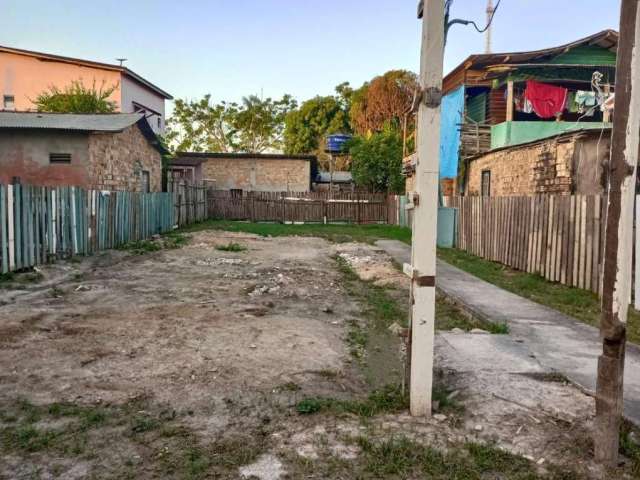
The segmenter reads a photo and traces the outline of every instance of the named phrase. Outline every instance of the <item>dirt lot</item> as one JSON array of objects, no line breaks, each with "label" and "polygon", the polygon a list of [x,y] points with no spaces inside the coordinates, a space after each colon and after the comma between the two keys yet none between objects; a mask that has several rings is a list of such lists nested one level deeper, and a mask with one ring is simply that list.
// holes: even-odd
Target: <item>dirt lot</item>
[{"label": "dirt lot", "polygon": [[[286,237],[268,238],[248,234],[207,231],[194,233],[184,247],[141,254],[115,250],[76,262],[63,262],[42,269],[41,276],[19,277],[0,291],[0,425],[1,431],[0,478],[262,478],[456,478],[597,478],[601,475],[589,461],[593,400],[518,355],[517,340],[507,335],[471,334],[460,331],[439,334],[437,351],[439,377],[436,395],[438,414],[431,420],[413,419],[405,413],[406,399],[395,386],[402,377],[402,352],[400,338],[389,330],[401,326],[408,302],[407,283],[384,254],[368,244],[335,244],[319,238]],[[491,357],[491,342],[512,342],[514,357],[503,362]],[[632,479],[629,465],[615,475]]]}]

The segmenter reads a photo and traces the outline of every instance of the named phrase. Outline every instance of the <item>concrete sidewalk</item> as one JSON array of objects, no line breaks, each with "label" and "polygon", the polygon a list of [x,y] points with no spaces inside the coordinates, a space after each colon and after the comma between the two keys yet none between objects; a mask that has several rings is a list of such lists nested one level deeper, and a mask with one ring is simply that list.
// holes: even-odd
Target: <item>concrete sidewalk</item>
[{"label": "concrete sidewalk", "polygon": [[[535,358],[545,370],[559,372],[590,394],[595,394],[597,359],[602,349],[598,330],[557,311],[506,291],[438,259],[436,283],[439,290],[478,317],[494,322],[508,323],[511,335],[526,346],[530,357]],[[625,417],[640,426],[640,348],[632,344],[627,345],[624,386],[625,404]],[[399,264],[410,263],[410,246],[398,241],[380,240],[375,244],[383,249]]]}]

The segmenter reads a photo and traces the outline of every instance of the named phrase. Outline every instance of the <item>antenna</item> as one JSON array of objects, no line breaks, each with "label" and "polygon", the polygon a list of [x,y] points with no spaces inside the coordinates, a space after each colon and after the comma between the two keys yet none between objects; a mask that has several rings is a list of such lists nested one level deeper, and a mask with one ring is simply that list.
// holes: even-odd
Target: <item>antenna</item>
[{"label": "antenna", "polygon": [[485,53],[491,53],[492,45],[491,46],[492,40],[491,36],[492,30],[491,26],[493,15],[495,11],[492,0],[487,0],[486,15],[488,28],[486,29],[485,36]]},{"label": "antenna", "polygon": [[129,59],[125,58],[116,58],[116,59],[119,63],[120,66],[123,66],[123,63]]}]

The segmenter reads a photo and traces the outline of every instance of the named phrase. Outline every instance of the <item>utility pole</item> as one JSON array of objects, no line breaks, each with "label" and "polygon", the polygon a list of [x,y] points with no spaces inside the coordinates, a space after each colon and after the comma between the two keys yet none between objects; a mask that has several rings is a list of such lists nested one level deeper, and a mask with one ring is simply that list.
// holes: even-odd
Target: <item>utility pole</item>
[{"label": "utility pole", "polygon": [[595,459],[609,468],[617,465],[619,442],[619,432],[623,410],[623,380],[628,306],[630,301],[633,216],[637,164],[640,136],[640,50],[640,18],[639,0],[621,0],[620,31],[617,54],[614,117],[611,145],[605,237],[602,312],[600,331],[603,342],[603,352],[598,361],[598,369],[596,395],[596,417],[594,433]]},{"label": "utility pole", "polygon": [[412,202],[414,211],[413,217],[412,264],[409,273],[412,279],[411,290],[412,302],[410,348],[410,413],[415,416],[431,416],[435,306],[436,242],[438,197],[440,129],[440,107],[442,91],[444,39],[444,0],[422,0],[418,9],[418,17],[422,19],[422,41],[420,65],[420,76],[421,98],[418,111],[417,156],[415,193]]},{"label": "utility pole", "polygon": [[492,0],[487,0],[486,15],[487,28],[485,34],[485,53],[491,53],[492,47],[491,42],[492,44],[492,28],[491,24],[494,13],[493,3]]}]

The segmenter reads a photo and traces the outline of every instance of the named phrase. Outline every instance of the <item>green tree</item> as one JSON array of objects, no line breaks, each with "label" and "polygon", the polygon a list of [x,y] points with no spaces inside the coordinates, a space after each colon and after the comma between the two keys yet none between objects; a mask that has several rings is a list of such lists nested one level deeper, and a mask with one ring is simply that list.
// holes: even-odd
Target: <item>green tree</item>
[{"label": "green tree", "polygon": [[295,101],[290,95],[284,95],[279,101],[268,98],[263,100],[254,95],[243,98],[241,103],[229,102],[211,103],[211,95],[205,95],[202,99],[189,101],[179,99],[175,101],[173,114],[167,123],[167,140],[175,151],[245,152],[259,153],[269,149],[280,150],[283,145],[284,121],[288,112],[297,106]]},{"label": "green tree", "polygon": [[350,142],[349,149],[352,159],[351,170],[356,184],[376,192],[403,193],[405,180],[402,174],[402,140],[400,132],[396,129],[387,126],[380,132],[367,135],[354,137]]},{"label": "green tree", "polygon": [[39,94],[33,102],[39,112],[88,114],[93,113],[111,113],[115,111],[117,107],[117,103],[108,99],[118,87],[118,83],[106,88],[104,83],[97,89],[94,81],[92,87],[86,87],[81,80],[75,80],[69,85],[62,89],[56,86],[52,86],[47,90]]}]

